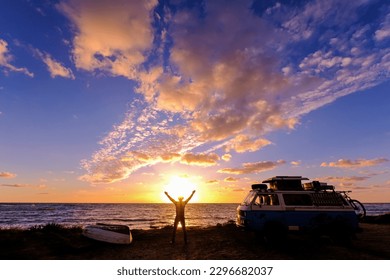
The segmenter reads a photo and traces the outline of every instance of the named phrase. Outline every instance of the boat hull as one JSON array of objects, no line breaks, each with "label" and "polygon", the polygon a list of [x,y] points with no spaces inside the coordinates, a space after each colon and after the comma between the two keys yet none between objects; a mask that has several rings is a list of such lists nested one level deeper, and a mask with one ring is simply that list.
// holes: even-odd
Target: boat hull
[{"label": "boat hull", "polygon": [[130,244],[132,241],[132,235],[129,227],[124,225],[108,225],[98,224],[96,225],[88,225],[83,228],[83,235],[89,238],[100,241],[115,244]]}]

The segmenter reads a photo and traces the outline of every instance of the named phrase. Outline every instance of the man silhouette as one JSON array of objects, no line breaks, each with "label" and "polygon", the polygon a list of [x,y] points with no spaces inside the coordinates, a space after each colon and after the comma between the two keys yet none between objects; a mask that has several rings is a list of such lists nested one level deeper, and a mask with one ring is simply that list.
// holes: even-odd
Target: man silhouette
[{"label": "man silhouette", "polygon": [[174,224],[172,239],[171,243],[175,243],[176,232],[179,221],[181,225],[183,230],[184,236],[184,241],[187,245],[187,236],[185,224],[185,216],[184,212],[186,204],[187,204],[194,194],[196,190],[194,190],[190,196],[184,201],[183,202],[184,197],[180,196],[179,198],[178,196],[178,201],[174,200],[166,191],[165,193],[172,203],[174,203],[176,208],[176,215],[175,219]]}]

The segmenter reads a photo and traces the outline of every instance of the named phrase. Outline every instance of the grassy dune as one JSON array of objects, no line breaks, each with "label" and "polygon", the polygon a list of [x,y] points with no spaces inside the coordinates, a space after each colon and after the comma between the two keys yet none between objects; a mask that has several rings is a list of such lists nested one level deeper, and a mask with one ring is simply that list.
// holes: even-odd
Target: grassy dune
[{"label": "grassy dune", "polygon": [[178,231],[177,242],[173,245],[169,243],[172,229],[168,227],[160,229],[142,230],[132,230],[133,243],[129,245],[114,245],[91,240],[83,236],[81,227],[74,227],[68,228],[55,224],[34,227],[27,230],[15,229],[0,229],[0,259],[15,259],[19,260],[41,259],[45,260],[56,259],[80,259],[84,260],[97,259],[142,259],[146,260],[163,259],[169,260],[176,259],[277,259],[285,260],[294,259],[348,259],[352,260],[363,259],[390,259],[390,214],[379,217],[369,217],[360,225],[361,229],[349,243],[339,243],[326,236],[315,238],[302,234],[291,234],[283,241],[277,244],[266,243],[262,238],[251,232],[244,231],[233,224],[220,225],[206,228],[188,228],[188,245],[184,244],[181,231]]}]

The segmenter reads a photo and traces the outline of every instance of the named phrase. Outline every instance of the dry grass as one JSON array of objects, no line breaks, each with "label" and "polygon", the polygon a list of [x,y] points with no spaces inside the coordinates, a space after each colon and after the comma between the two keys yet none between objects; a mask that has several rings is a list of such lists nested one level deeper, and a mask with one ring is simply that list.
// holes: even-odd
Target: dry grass
[{"label": "dry grass", "polygon": [[296,259],[390,259],[390,224],[383,224],[361,223],[362,231],[356,234],[356,238],[345,244],[338,243],[326,236],[314,239],[304,234],[288,235],[286,239],[276,244],[265,243],[262,238],[251,232],[246,232],[232,224],[205,228],[188,228],[188,235],[189,242],[186,246],[179,230],[175,245],[170,244],[171,228],[147,230],[133,230],[133,243],[129,245],[114,245],[95,241],[82,236],[80,227],[67,228],[54,224],[32,228],[28,230],[12,229],[0,229],[0,259],[84,259],[140,259],[148,260],[163,259],[197,259],[201,260],[228,259],[279,259],[283,260]]}]

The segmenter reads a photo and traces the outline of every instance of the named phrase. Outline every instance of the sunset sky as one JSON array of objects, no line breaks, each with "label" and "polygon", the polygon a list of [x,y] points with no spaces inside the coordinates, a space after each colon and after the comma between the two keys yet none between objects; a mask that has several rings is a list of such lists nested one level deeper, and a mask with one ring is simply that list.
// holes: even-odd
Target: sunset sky
[{"label": "sunset sky", "polygon": [[167,202],[163,192],[167,190],[174,195],[188,195],[194,189],[198,190],[192,202],[240,202],[253,184],[275,175],[298,175],[334,184],[338,190],[353,190],[352,196],[364,202],[390,202],[390,4],[389,0],[265,1],[181,1],[74,0],[54,1],[6,0],[0,2],[0,202]]}]

